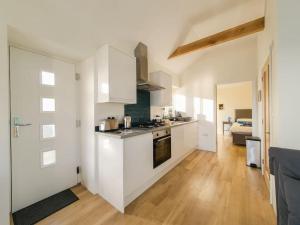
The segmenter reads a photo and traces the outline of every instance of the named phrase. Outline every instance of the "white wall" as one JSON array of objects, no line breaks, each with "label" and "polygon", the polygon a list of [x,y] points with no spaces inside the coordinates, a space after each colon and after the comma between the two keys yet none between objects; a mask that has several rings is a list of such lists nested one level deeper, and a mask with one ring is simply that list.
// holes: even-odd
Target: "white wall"
[{"label": "white wall", "polygon": [[124,106],[123,104],[115,103],[97,103],[95,106],[95,122],[97,126],[98,122],[108,117],[112,117],[112,116],[119,120],[119,122],[123,122],[124,112]]},{"label": "white wall", "polygon": [[[227,121],[228,116],[230,116],[234,121],[235,117],[235,109],[252,109],[252,86],[253,86],[252,82],[244,82],[240,83],[236,83],[223,85],[218,85],[217,88],[217,128],[218,134],[222,134],[223,132],[223,121]],[[219,110],[219,104],[223,104],[224,107],[223,110]]]},{"label": "white wall", "polygon": [[95,113],[94,108],[94,93],[95,95],[94,86],[94,58],[92,57],[76,65],[76,72],[80,74],[81,78],[80,79],[79,90],[80,112],[81,128],[80,139],[81,145],[80,149],[81,173],[81,181],[92,193],[96,193],[96,182],[95,184],[96,174],[95,166],[96,164],[96,156],[94,130],[95,123],[94,122],[94,117]]},{"label": "white wall", "polygon": [[299,41],[300,31],[300,17],[299,13],[300,5],[300,1],[290,0],[277,0],[278,8],[278,23],[277,36],[278,40],[277,45],[277,79],[278,107],[275,109],[278,110],[278,123],[274,123],[275,136],[273,141],[276,146],[281,147],[296,149],[300,150],[299,132],[300,120],[298,119],[300,114],[300,106],[297,102],[297,99],[300,94],[300,90],[299,86],[300,82],[300,45]]},{"label": "white wall", "polygon": [[7,30],[6,25],[1,17],[0,22],[0,104],[1,102],[0,111],[0,167],[0,224],[7,225],[9,224],[10,200],[10,148],[9,115],[9,86],[8,63],[8,53],[7,34]]},{"label": "white wall", "polygon": [[[193,105],[193,97],[199,97],[213,100],[216,105],[216,85],[230,83],[248,81],[252,81],[256,84],[257,72],[257,50],[256,48],[257,44],[255,38],[247,38],[235,42],[234,44],[231,43],[220,46],[209,51],[205,54],[192,66],[185,71],[181,78],[181,88],[176,89],[176,94],[180,94],[186,96],[186,113],[192,117],[194,112]],[[216,151],[216,122],[215,120],[211,123],[205,123],[205,128],[200,128],[199,133],[200,131],[199,137],[202,141],[201,142],[199,148],[212,151]],[[256,107],[255,103],[253,107],[254,115],[254,119],[256,119],[255,115]],[[253,129],[256,130],[256,120],[254,120]],[[216,109],[214,113],[214,118],[216,118]],[[256,90],[252,93],[256,94]]]},{"label": "white wall", "polygon": [[[300,124],[300,122],[297,118],[300,111],[300,107],[295,102],[294,98],[299,95],[299,89],[298,85],[300,81],[300,75],[299,77],[300,67],[299,61],[300,55],[300,45],[297,40],[297,37],[300,33],[300,23],[298,9],[300,2],[290,0],[286,1],[280,0],[266,0],[266,29],[258,36],[258,70],[259,74],[258,81],[258,88],[261,89],[262,85],[261,79],[263,66],[266,61],[268,56],[271,56],[271,104],[271,145],[273,146],[300,149],[299,135],[297,135],[297,128]],[[262,120],[262,106],[259,102],[259,120]],[[263,138],[262,126],[259,126],[259,135]]]},{"label": "white wall", "polygon": [[[299,58],[300,54],[300,46],[296,38],[300,34],[299,21],[299,15],[297,9],[299,6],[300,2],[291,0],[287,1],[279,0],[267,0],[265,13],[266,21],[266,26],[264,31],[258,37],[258,88],[261,89],[262,85],[261,79],[262,75],[262,69],[269,55],[271,58],[271,118],[271,146],[284,147],[289,148],[300,149],[299,136],[297,132],[297,128],[300,122],[297,118],[300,112],[300,108],[293,99],[299,96],[299,86],[300,78],[299,74],[300,70]],[[259,103],[259,119],[261,122],[262,116],[262,103]],[[263,138],[262,126],[260,124],[259,129],[259,135]]]}]

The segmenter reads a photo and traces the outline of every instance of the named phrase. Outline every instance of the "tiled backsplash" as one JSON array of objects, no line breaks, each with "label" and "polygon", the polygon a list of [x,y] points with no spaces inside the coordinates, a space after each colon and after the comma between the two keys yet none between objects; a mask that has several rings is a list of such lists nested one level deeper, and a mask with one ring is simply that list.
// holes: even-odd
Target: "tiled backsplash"
[{"label": "tiled backsplash", "polygon": [[124,113],[129,115],[132,117],[132,121],[133,125],[136,123],[148,121],[150,120],[150,92],[141,90],[137,90],[137,104],[135,104],[125,105],[125,111]]}]

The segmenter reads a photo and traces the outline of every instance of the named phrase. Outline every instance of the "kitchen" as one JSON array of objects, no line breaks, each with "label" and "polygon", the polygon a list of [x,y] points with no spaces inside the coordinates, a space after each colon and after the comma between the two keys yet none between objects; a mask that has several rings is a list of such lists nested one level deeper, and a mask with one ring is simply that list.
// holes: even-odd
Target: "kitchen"
[{"label": "kitchen", "polygon": [[[151,225],[168,224],[255,224],[274,225],[276,208],[276,178],[270,173],[268,147],[273,146],[299,149],[296,114],[299,108],[285,98],[297,94],[296,63],[297,40],[292,39],[298,31],[294,23],[298,14],[295,2],[266,0],[166,1],[80,1],[32,0],[26,1],[11,0],[1,2],[0,12],[0,62],[1,108],[0,112],[1,174],[0,225],[51,224],[147,224]],[[258,143],[249,151],[243,146],[232,145],[233,136],[222,137],[217,135],[217,85],[250,81],[254,94],[249,98],[252,103],[253,134],[262,139],[260,152]],[[262,170],[246,167],[248,152],[255,152],[263,165]],[[266,96],[270,89],[270,126],[265,126],[260,121],[266,121]],[[228,104],[220,101],[221,108],[227,110]],[[275,60],[286,58],[290,60]]]},{"label": "kitchen", "polygon": [[[82,182],[92,193],[100,195],[121,212],[124,212],[126,206],[140,195],[193,151],[197,148],[198,123],[190,117],[183,117],[177,112],[175,117],[175,112],[171,110],[163,113],[162,107],[172,106],[172,77],[165,72],[159,71],[148,74],[147,46],[140,42],[134,51],[134,56],[126,54],[111,46],[106,45],[99,49],[94,57],[90,58],[79,70],[81,86],[81,104],[86,105],[82,107],[81,118],[81,138],[82,148],[81,155],[82,161],[81,166]],[[88,100],[95,98],[95,102]]]}]

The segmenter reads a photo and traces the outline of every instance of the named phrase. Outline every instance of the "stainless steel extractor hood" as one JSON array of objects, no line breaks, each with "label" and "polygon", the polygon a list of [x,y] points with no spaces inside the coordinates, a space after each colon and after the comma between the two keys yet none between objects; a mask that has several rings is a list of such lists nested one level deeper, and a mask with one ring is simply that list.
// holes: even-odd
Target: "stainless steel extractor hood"
[{"label": "stainless steel extractor hood", "polygon": [[137,89],[141,90],[154,91],[165,89],[165,88],[160,86],[153,83],[149,80],[148,67],[148,63],[147,46],[144,44],[140,42],[136,48],[135,49],[135,54],[137,65],[136,64],[137,78]]}]

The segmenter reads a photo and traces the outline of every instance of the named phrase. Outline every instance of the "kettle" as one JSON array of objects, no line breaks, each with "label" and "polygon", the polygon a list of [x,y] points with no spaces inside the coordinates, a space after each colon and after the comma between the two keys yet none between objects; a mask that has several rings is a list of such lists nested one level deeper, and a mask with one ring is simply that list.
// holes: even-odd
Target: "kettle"
[{"label": "kettle", "polygon": [[126,129],[130,129],[131,127],[131,115],[130,117],[127,113],[124,118],[124,128]]}]

